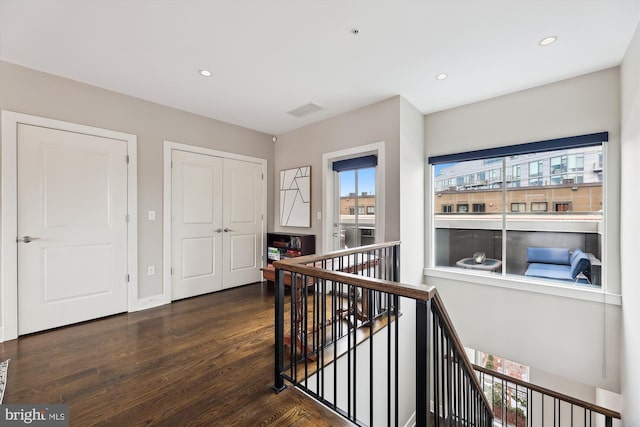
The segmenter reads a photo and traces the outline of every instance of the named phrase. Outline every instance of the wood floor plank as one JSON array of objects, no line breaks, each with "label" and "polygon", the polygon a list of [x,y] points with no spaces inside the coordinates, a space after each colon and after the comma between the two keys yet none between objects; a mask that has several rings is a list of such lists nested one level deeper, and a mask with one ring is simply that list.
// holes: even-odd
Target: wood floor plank
[{"label": "wood floor plank", "polygon": [[69,403],[72,426],[136,426],[140,425],[195,426],[347,426],[352,424],[311,399],[303,393],[291,387],[277,395],[270,388],[273,381],[274,327],[274,294],[266,284],[259,283],[186,300],[140,312],[119,315],[23,337],[0,345],[0,359],[11,359],[3,403]]}]

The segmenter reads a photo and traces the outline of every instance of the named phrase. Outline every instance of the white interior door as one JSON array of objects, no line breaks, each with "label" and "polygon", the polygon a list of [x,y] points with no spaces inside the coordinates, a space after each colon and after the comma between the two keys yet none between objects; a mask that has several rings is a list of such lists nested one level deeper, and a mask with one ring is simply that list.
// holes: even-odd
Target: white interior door
[{"label": "white interior door", "polygon": [[224,239],[225,256],[224,267],[224,288],[229,288],[261,280],[261,272],[263,245],[263,214],[262,210],[263,202],[262,165],[255,163],[231,159],[224,159],[224,186],[223,215],[225,228]]},{"label": "white interior door", "polygon": [[172,299],[174,300],[222,290],[223,226],[222,218],[223,160],[219,157],[176,150],[172,150]]},{"label": "white interior door", "polygon": [[24,124],[19,124],[17,137],[18,219],[18,334],[24,334],[127,311],[127,145],[126,141]]}]

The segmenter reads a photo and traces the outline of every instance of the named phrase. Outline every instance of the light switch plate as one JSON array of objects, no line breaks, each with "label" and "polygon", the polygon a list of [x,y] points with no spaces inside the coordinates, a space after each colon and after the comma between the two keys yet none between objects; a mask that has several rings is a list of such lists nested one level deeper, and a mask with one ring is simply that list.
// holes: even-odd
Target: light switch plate
[{"label": "light switch plate", "polygon": [[148,212],[148,220],[156,220],[156,212],[153,210],[149,211]]}]

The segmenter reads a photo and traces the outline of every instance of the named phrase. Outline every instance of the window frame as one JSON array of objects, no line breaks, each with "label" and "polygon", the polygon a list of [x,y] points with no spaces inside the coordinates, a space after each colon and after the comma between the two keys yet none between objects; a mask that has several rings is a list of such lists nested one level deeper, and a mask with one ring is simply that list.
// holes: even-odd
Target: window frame
[{"label": "window frame", "polygon": [[486,211],[486,203],[473,203],[472,206],[472,213],[485,213]]},{"label": "window frame", "polygon": [[[526,212],[526,202],[511,202],[510,211],[511,212]],[[522,206],[524,208],[521,210],[519,209],[514,211],[513,209],[514,205]]]},{"label": "window frame", "polygon": [[[548,212],[548,203],[547,201],[543,202],[536,201],[532,201],[531,203],[530,201],[530,211],[533,212]],[[534,209],[534,204],[539,205],[544,205],[544,209]]]},{"label": "window frame", "polygon": [[[475,277],[487,276],[488,280],[481,280],[483,284],[520,289],[523,282],[532,286],[528,291],[568,296],[590,301],[594,299],[584,295],[584,291],[591,292],[596,289],[607,295],[607,303],[618,305],[620,301],[619,294],[606,294],[607,284],[606,264],[607,266],[606,236],[600,233],[603,249],[597,253],[602,262],[602,274],[599,288],[582,288],[572,283],[565,283],[544,279],[540,279],[512,273],[507,274],[506,270],[498,275],[459,268],[436,265],[435,260],[436,256],[435,252],[436,234],[435,215],[439,214],[433,210],[436,202],[428,212],[429,242],[429,254],[428,265],[425,269],[425,275],[430,277],[453,278],[460,280],[464,277],[470,276],[475,278],[462,281],[472,283],[479,283]],[[539,141],[550,148],[541,151],[553,151],[580,147],[601,146],[601,151],[596,159],[596,163],[601,163],[600,168],[585,171],[585,179],[587,173],[593,173],[596,177],[594,182],[592,176],[586,184],[597,183],[602,187],[602,209],[584,211],[598,213],[599,230],[606,229],[607,216],[606,211],[607,175],[606,166],[607,162],[608,132],[602,132],[597,134],[584,135],[576,137],[562,138],[555,140]],[[496,152],[510,149],[517,146],[509,146],[471,152],[429,157],[428,161],[431,171],[436,170],[430,165],[461,162],[467,160],[474,160],[474,156],[481,152],[482,157],[475,157],[475,159],[496,156]],[[585,136],[588,141],[583,145],[567,147],[555,147],[556,141],[567,140],[584,140]],[[504,189],[505,194],[509,187],[507,175],[510,169],[505,169],[506,161],[503,168],[505,176]],[[552,199],[549,202],[533,202],[536,209],[536,203],[540,203],[538,209],[545,203],[547,213]],[[585,154],[582,160],[584,166],[593,159]],[[506,198],[503,202],[503,215],[508,215],[507,204]],[[522,182],[530,178],[525,174],[521,174]],[[436,196],[433,184],[428,190]],[[535,143],[519,144],[523,147],[539,143]],[[539,231],[554,231],[550,229],[540,228]],[[577,232],[582,232],[576,227],[569,227]],[[519,154],[530,154],[525,151],[520,151]],[[520,164],[528,164],[525,158]],[[559,291],[548,292],[553,288]],[[501,156],[506,159],[506,153]],[[478,181],[481,175],[478,171]],[[513,154],[512,159],[518,156]],[[564,232],[562,229],[557,232]],[[532,150],[532,154],[537,151]]]}]

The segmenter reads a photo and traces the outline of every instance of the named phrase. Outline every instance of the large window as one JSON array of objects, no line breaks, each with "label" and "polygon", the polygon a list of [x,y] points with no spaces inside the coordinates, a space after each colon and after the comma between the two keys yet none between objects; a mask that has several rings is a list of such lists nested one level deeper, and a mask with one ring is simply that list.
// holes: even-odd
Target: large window
[{"label": "large window", "polygon": [[[434,236],[433,248],[435,266],[453,267],[462,271],[489,272],[496,274],[526,276],[534,280],[545,280],[589,287],[600,286],[601,250],[603,246],[603,144],[608,138],[606,132],[556,140],[429,158],[434,174],[433,198]],[[450,177],[466,177],[464,185],[448,186]],[[449,216],[455,210],[456,216]]]}]

